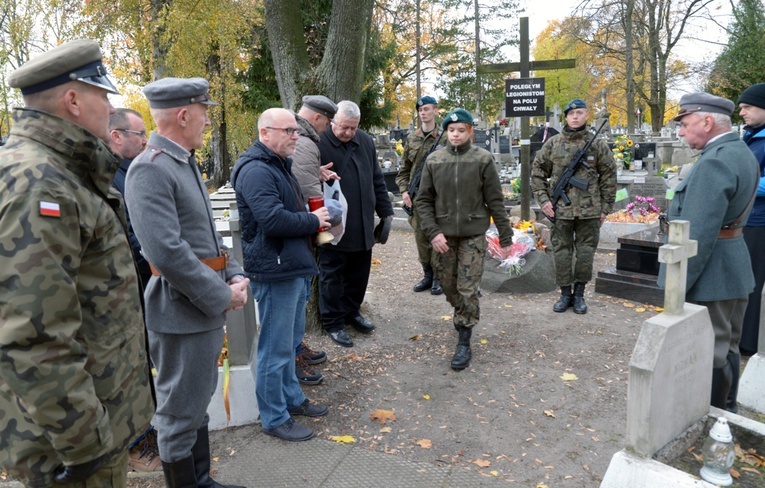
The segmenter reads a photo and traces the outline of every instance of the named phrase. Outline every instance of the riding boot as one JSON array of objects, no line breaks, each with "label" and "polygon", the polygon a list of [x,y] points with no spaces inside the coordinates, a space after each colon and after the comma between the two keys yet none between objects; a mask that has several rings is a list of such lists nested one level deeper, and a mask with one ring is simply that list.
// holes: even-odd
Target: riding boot
[{"label": "riding boot", "polygon": [[732,386],[733,376],[732,366],[730,362],[726,362],[725,366],[718,368],[713,368],[713,372],[711,398],[710,404],[715,407],[722,409],[725,409],[727,405],[729,392]]},{"label": "riding boot", "polygon": [[431,295],[441,295],[443,292],[439,279],[434,275],[432,281],[431,291]]},{"label": "riding boot", "polygon": [[423,279],[416,284],[413,288],[413,292],[422,292],[431,289],[433,282],[433,270],[431,264],[422,264],[424,275]]},{"label": "riding boot", "polygon": [[584,299],[585,283],[574,283],[573,305],[573,309],[576,314],[585,314],[587,311],[587,306]]},{"label": "riding boot", "polygon": [[570,284],[566,286],[561,286],[561,296],[558,301],[554,304],[553,308],[554,312],[562,313],[566,311],[572,304],[573,297],[572,296],[572,288]]},{"label": "riding boot", "polygon": [[733,413],[738,413],[737,398],[738,386],[740,375],[740,355],[729,352],[727,356],[728,363],[731,365],[732,375],[732,380],[726,403],[726,410]]},{"label": "riding boot", "polygon": [[457,348],[451,362],[451,368],[455,370],[462,370],[468,367],[471,357],[470,340],[472,333],[472,328],[469,328],[460,326],[457,328],[459,336]]},{"label": "riding boot", "polygon": [[210,476],[210,451],[208,426],[206,425],[197,430],[197,438],[196,442],[192,448],[192,454],[197,484],[198,488],[245,488],[241,486],[229,485],[222,485],[213,480]]},{"label": "riding boot", "polygon": [[194,460],[192,456],[186,458],[172,463],[162,461],[163,471],[167,488],[197,488],[198,486],[195,471]]}]

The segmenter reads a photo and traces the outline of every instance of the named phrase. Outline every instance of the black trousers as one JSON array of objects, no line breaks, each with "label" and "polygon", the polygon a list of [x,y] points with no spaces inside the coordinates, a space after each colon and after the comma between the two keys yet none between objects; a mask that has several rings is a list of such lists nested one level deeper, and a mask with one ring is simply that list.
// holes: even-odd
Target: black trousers
[{"label": "black trousers", "polygon": [[743,234],[750,256],[756,284],[754,290],[750,295],[743,323],[742,335],[740,342],[740,350],[748,356],[758,352],[758,342],[759,338],[762,292],[765,281],[765,260],[762,255],[765,244],[765,227],[752,227],[748,226],[744,228]]},{"label": "black trousers", "polygon": [[372,250],[351,252],[337,251],[323,246],[320,252],[320,263],[319,306],[323,328],[329,332],[343,329],[347,321],[357,316],[364,298],[369,278],[372,254]]}]

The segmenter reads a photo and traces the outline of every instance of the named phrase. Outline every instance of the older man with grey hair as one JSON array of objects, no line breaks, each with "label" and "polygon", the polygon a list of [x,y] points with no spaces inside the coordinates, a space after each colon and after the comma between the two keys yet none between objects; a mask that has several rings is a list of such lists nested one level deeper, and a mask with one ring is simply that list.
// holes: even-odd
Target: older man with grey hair
[{"label": "older man with grey hair", "polygon": [[338,103],[338,109],[331,125],[323,132],[319,146],[323,166],[333,162],[333,168],[341,179],[343,193],[348,204],[344,235],[337,245],[329,244],[323,245],[320,254],[320,310],[323,326],[334,342],[344,347],[352,347],[354,343],[344,328],[348,323],[361,333],[370,334],[376,327],[360,313],[369,278],[373,245],[377,241],[383,243],[388,237],[375,239],[374,213],[381,218],[383,224],[392,221],[394,212],[377,158],[374,142],[366,132],[358,129],[361,117],[360,108],[353,102],[345,100]]},{"label": "older man with grey hair", "polygon": [[146,85],[143,90],[157,125],[157,132],[151,134],[146,150],[133,160],[128,171],[126,183],[126,197],[134,229],[153,274],[145,290],[146,315],[151,357],[157,368],[156,386],[157,410],[154,419],[163,469],[168,486],[221,487],[210,476],[210,458],[207,409],[217,383],[219,358],[223,344],[226,311],[243,307],[246,301],[248,282],[240,266],[233,260],[215,228],[209,198],[193,153],[202,147],[205,132],[210,123],[207,113],[208,107],[215,104],[208,96],[209,83],[201,78],[165,78]]},{"label": "older man with grey hair", "polygon": [[[681,124],[679,134],[692,149],[701,151],[699,158],[687,175],[676,187],[668,212],[669,219],[690,221],[690,238],[698,241],[698,253],[688,261],[686,295],[687,301],[708,307],[715,335],[711,406],[735,411],[740,358],[738,348],[748,297],[755,285],[748,250],[741,234],[752,206],[759,179],[759,169],[756,159],[746,145],[731,128],[730,116],[735,106],[730,100],[704,93],[685,94],[680,101],[681,112],[674,118]],[[666,264],[661,264],[659,284],[664,287]]]}]

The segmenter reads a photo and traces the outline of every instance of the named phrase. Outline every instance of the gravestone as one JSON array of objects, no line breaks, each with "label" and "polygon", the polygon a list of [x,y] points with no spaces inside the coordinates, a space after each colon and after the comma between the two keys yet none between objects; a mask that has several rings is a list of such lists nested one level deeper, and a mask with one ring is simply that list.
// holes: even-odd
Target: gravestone
[{"label": "gravestone", "polygon": [[651,459],[658,451],[681,435],[710,411],[711,374],[713,363],[714,334],[707,308],[685,302],[687,260],[697,254],[697,242],[688,239],[690,223],[686,221],[675,221],[670,224],[669,243],[659,249],[659,260],[667,264],[667,273],[664,312],[645,321],[635,346],[630,364],[628,395],[626,450],[614,455],[600,488],[621,488],[653,486],[712,486]]},{"label": "gravestone", "polygon": [[765,293],[761,298],[763,305],[761,308],[760,325],[760,329],[758,339],[758,352],[749,359],[739,382],[739,387],[737,400],[739,404],[749,409],[765,415]]}]

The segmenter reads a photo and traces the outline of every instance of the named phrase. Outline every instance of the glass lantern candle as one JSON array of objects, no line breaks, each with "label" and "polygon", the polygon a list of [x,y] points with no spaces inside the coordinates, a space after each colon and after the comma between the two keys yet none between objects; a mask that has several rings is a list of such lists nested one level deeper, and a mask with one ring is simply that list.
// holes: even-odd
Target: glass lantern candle
[{"label": "glass lantern candle", "polygon": [[731,486],[733,481],[729,471],[732,466],[735,458],[733,439],[726,417],[720,417],[710,431],[709,437],[706,440],[702,448],[702,454],[704,465],[700,471],[700,475],[704,480],[719,486]]}]

